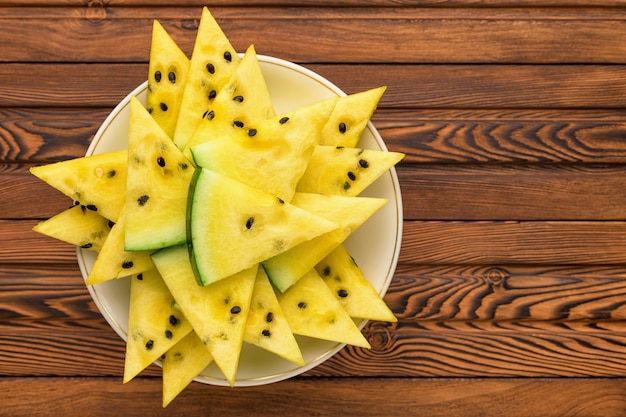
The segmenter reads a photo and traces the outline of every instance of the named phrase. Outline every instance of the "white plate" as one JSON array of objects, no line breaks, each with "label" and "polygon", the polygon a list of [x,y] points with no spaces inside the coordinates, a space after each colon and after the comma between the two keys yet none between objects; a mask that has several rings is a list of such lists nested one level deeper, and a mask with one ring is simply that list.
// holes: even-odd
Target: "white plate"
[{"label": "white plate", "polygon": [[[370,281],[381,295],[385,294],[393,277],[400,249],[402,230],[402,206],[399,182],[393,168],[364,191],[362,195],[388,198],[389,202],[346,240],[345,245]],[[344,92],[327,80],[306,68],[280,59],[259,55],[258,58],[276,110],[280,114],[334,96],[345,96]],[[343,344],[302,337],[298,338],[305,361],[305,366],[301,367],[254,346],[244,344],[235,386],[254,386],[280,381],[300,374],[322,363],[343,348]],[[87,155],[97,154],[127,148],[130,96],[136,96],[145,104],[147,85],[146,81],[121,101],[102,124],[88,150]],[[126,342],[129,298],[129,278],[124,278],[90,286],[88,289],[95,303],[106,320],[122,339]],[[385,143],[370,122],[358,146],[369,149],[387,150]],[[212,363],[195,380],[204,383],[227,386],[227,382],[216,366]],[[78,262],[85,280],[92,267],[96,256],[93,252],[77,248]],[[364,320],[357,323],[362,328],[365,324]]]}]

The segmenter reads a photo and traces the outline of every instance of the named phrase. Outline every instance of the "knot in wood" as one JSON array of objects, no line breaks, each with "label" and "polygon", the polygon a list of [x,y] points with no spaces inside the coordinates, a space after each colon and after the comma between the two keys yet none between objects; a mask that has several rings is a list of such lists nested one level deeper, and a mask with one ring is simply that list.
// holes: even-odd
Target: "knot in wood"
[{"label": "knot in wood", "polygon": [[504,282],[510,275],[505,269],[501,268],[494,267],[487,270],[484,274],[484,276],[489,283],[493,285],[502,285]]},{"label": "knot in wood", "polygon": [[87,4],[86,15],[86,20],[98,22],[103,20],[107,18],[106,6],[103,0],[89,0]]}]

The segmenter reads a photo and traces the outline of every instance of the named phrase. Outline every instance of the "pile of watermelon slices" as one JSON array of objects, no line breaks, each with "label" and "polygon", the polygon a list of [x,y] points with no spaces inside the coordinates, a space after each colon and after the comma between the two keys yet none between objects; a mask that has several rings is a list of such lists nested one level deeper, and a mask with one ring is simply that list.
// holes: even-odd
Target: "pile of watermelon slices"
[{"label": "pile of watermelon slices", "polygon": [[405,156],[400,153],[356,148],[357,143],[384,91],[383,87],[343,97],[335,97],[283,114],[276,114],[253,45],[239,56],[208,9],[204,8],[190,60],[158,22],[154,21],[149,67],[146,105],[131,97],[127,149],[33,167],[31,173],[74,200],[74,206],[33,227],[38,232],[98,253],[85,284],[92,285],[123,277],[131,276],[128,333],[123,381],[127,383],[153,362],[162,359],[164,408],[213,360],[231,386],[235,384],[242,343],[251,343],[296,364],[305,365],[295,334],[369,348],[369,344],[352,319],[397,321],[393,314],[361,272],[342,242],[386,203],[386,199],[358,195]]}]

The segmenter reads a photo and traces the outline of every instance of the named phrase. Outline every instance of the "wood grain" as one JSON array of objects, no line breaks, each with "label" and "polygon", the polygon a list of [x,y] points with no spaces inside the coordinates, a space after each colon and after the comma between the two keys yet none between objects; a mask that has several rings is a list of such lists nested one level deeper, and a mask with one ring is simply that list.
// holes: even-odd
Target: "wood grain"
[{"label": "wood grain", "polygon": [[[330,80],[349,94],[384,85],[389,86],[380,103],[380,108],[404,109],[408,108],[429,109],[490,109],[497,108],[505,110],[534,109],[623,109],[626,105],[626,70],[623,66],[607,65],[426,65],[361,64],[356,72],[351,65],[308,64],[305,66]],[[147,64],[42,64],[8,63],[0,66],[0,84],[7,86],[0,93],[0,107],[108,107],[112,110],[117,103],[146,79]],[[77,81],[67,82],[69,73]]]},{"label": "wood grain", "polygon": [[[235,48],[242,52],[252,43],[263,53],[298,62],[391,63],[624,63],[626,36],[614,26],[626,24],[618,10],[591,8],[585,12],[590,18],[583,19],[567,10],[525,9],[493,9],[486,13],[483,9],[445,9],[415,8],[330,8],[318,7],[234,9],[214,7],[213,12]],[[152,19],[163,19],[172,35],[189,55],[192,49],[200,8],[165,10],[165,17],[158,9],[150,10],[133,8],[90,7],[82,9],[64,8],[32,8],[27,15],[20,9],[8,9],[0,19],[0,26],[6,34],[2,60],[29,62],[34,55],[50,62],[135,62],[148,60]],[[45,34],[48,41],[44,44],[37,42],[38,36],[26,36],[35,33]],[[351,19],[349,31],[344,26],[347,18]],[[294,44],[308,46],[304,48],[293,48]],[[373,53],[362,47],[366,43]],[[604,45],[602,49],[596,47],[597,43]]]},{"label": "wood grain", "polygon": [[187,54],[191,52],[202,6],[195,1],[89,0],[0,0],[0,361],[0,389],[5,393],[0,415],[109,415],[119,408],[125,415],[282,414],[296,415],[597,416],[623,415],[626,404],[626,268],[626,140],[626,1],[556,0],[425,0],[420,2],[397,0],[292,0],[212,1],[210,7],[238,51],[254,43],[258,52],[294,61],[325,76],[349,94],[382,85],[388,87],[372,120],[391,150],[407,153],[397,169],[403,196],[404,231],[398,266],[385,299],[398,318],[397,324],[370,322],[362,329],[373,349],[347,347],[319,366],[294,379],[260,387],[230,389],[193,383],[166,411],[161,408],[161,370],[153,364],[130,384],[122,384],[125,344],[100,314],[80,275],[74,247],[32,232],[33,225],[69,206],[70,200],[29,174],[28,167],[83,156],[101,123],[117,103],[146,78],[152,20],[159,19]]},{"label": "wood grain", "polygon": [[278,384],[240,390],[194,383],[164,411],[161,407],[160,379],[141,378],[124,386],[116,378],[102,378],[95,380],[79,378],[9,378],[0,382],[0,387],[6,394],[4,406],[15,417],[47,414],[50,404],[44,398],[58,398],[54,403],[55,410],[67,416],[88,413],[93,416],[109,416],[112,409],[124,409],[125,416],[164,415],[186,415],[208,410],[216,414],[248,414],[253,409],[255,416],[273,416],[284,411],[286,404],[299,416],[327,416],[346,415],[379,416],[381,397],[384,392],[385,416],[405,416],[419,408],[420,413],[431,416],[519,416],[527,417],[544,416],[620,416],[626,402],[624,391],[626,384],[623,379],[581,379],[557,380],[548,378],[536,380],[499,378],[489,379],[422,379],[376,378],[355,380],[351,379],[297,379]]}]

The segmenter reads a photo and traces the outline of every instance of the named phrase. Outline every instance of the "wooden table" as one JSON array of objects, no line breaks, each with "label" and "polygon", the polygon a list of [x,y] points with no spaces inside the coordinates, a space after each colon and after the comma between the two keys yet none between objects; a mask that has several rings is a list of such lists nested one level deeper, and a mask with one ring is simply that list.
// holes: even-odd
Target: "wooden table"
[{"label": "wooden table", "polygon": [[99,125],[120,99],[146,78],[152,20],[158,18],[187,53],[191,51],[201,9],[195,0],[89,0],[0,0],[0,387],[2,416],[288,415],[431,416],[556,416],[623,415],[626,411],[626,7],[626,1],[556,0],[435,0],[409,1],[217,0],[207,4],[239,52],[253,42],[258,53],[295,61],[325,76],[349,94],[382,85],[389,86],[372,120],[391,149],[408,155],[397,168],[404,199],[404,237],[398,268],[386,299],[400,320],[397,324],[371,323],[363,330],[374,347],[370,350],[347,348],[318,368],[291,380],[255,388],[223,388],[194,383],[164,411],[161,407],[160,370],[154,365],[129,384],[122,385],[124,343],[105,322],[89,296],[78,268],[74,248],[30,231],[36,223],[67,207],[68,199],[27,173],[29,166],[83,156]]}]

